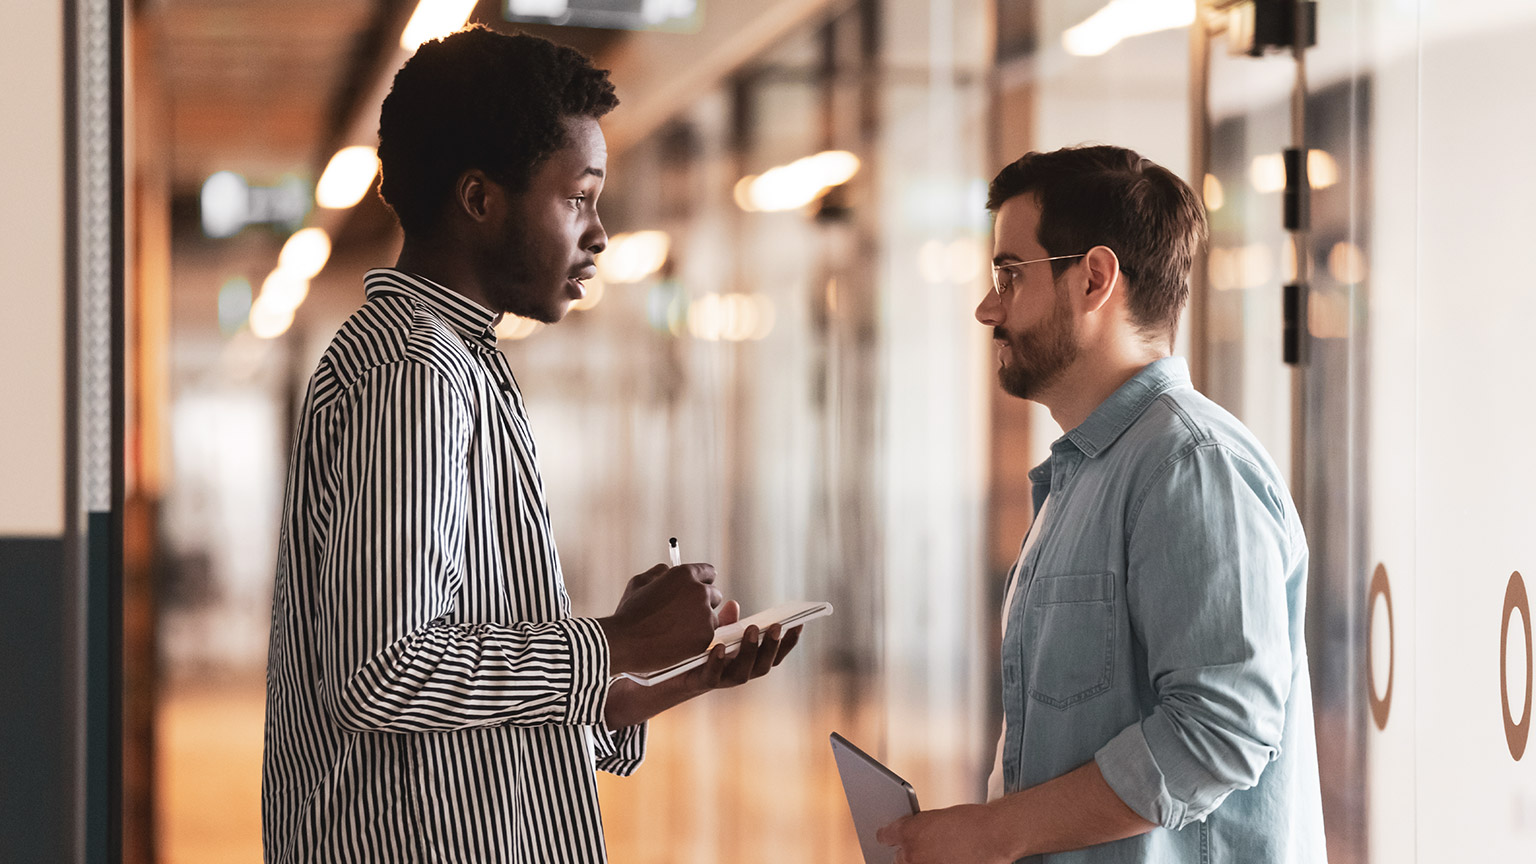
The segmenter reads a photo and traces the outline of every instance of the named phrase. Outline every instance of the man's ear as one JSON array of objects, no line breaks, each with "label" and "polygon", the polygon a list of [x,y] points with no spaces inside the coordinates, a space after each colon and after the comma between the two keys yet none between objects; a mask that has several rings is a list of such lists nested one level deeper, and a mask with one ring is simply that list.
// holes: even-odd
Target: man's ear
[{"label": "man's ear", "polygon": [[454,186],[452,202],[455,211],[478,223],[486,221],[497,204],[494,199],[502,192],[481,169],[471,168],[460,174]]},{"label": "man's ear", "polygon": [[1099,311],[1116,291],[1121,290],[1124,276],[1120,269],[1117,254],[1108,247],[1100,245],[1092,248],[1085,256],[1085,269],[1087,276],[1087,284],[1085,290],[1085,310],[1089,312]]}]

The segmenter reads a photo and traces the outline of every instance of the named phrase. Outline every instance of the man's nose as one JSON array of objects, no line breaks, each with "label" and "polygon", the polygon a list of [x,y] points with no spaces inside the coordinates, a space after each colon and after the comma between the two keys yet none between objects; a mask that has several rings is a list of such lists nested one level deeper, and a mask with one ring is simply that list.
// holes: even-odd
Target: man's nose
[{"label": "man's nose", "polygon": [[975,318],[982,324],[988,326],[999,326],[1004,322],[1003,306],[995,290],[988,290],[975,310]]},{"label": "man's nose", "polygon": [[600,220],[594,216],[591,225],[583,238],[582,248],[594,255],[599,254],[605,250],[608,244],[608,236]]}]

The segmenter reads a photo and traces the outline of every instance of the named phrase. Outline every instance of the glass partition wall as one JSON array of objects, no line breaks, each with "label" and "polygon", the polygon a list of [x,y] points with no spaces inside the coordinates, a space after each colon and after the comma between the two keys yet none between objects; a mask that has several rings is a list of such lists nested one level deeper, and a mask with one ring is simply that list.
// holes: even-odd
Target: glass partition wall
[{"label": "glass partition wall", "polygon": [[577,609],[610,609],[628,576],[663,558],[667,537],[679,536],[686,559],[715,562],[725,592],[751,611],[798,599],[829,599],[837,613],[808,627],[795,656],[765,681],[692,703],[653,721],[649,761],[634,778],[601,778],[605,821],[616,859],[628,861],[839,861],[859,857],[827,740],[837,730],[911,780],[926,807],[979,800],[995,734],[984,722],[988,648],[981,584],[989,334],[970,314],[986,283],[987,229],[984,195],[988,53],[985,3],[868,0],[817,22],[746,65],[647,138],[616,156],[602,209],[613,244],[604,256],[600,302],[559,325],[502,343],[523,386],[540,448],[554,525]]}]

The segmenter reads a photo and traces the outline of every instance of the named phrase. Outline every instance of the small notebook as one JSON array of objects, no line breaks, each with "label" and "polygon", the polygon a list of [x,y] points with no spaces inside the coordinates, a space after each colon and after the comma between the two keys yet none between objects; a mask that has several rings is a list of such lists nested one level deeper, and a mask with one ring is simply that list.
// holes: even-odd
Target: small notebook
[{"label": "small notebook", "polygon": [[727,656],[735,654],[748,627],[755,625],[765,634],[775,624],[782,625],[782,632],[787,634],[790,629],[815,619],[831,615],[834,609],[830,603],[815,601],[784,604],[771,608],[717,629],[708,650],[667,667],[648,673],[620,673],[625,677],[647,686],[655,685],[703,665],[708,658],[709,650],[720,644],[727,645]]}]

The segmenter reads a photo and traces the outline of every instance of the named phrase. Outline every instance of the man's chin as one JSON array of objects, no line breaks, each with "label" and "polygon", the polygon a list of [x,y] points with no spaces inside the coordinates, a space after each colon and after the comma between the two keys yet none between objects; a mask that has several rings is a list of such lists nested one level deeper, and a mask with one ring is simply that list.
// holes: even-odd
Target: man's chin
[{"label": "man's chin", "polygon": [[1019,371],[1015,368],[1004,366],[998,370],[998,378],[1001,389],[1009,395],[1021,399],[1034,401],[1036,393],[1036,382],[1028,376],[1019,374]]}]

